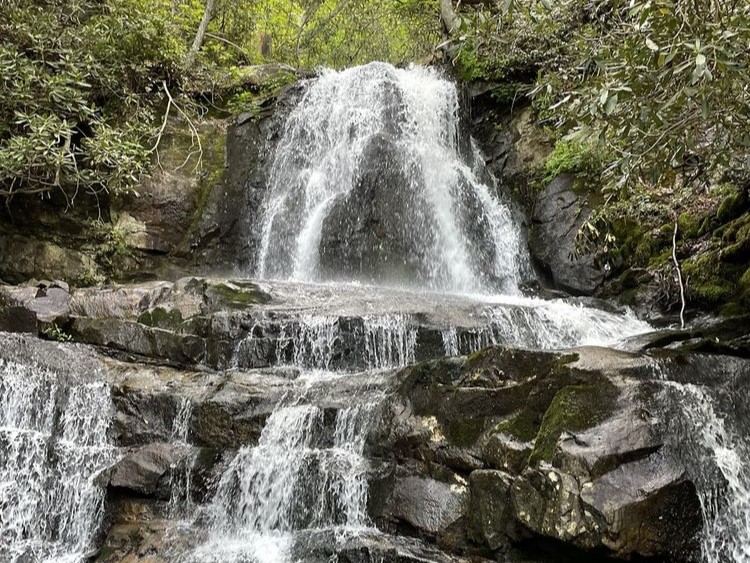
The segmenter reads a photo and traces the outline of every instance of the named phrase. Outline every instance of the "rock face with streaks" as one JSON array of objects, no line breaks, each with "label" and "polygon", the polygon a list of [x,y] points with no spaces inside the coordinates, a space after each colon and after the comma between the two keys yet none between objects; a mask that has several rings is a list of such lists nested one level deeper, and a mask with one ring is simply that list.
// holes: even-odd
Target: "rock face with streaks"
[{"label": "rock face with streaks", "polygon": [[578,295],[593,295],[605,279],[605,271],[597,264],[594,255],[585,253],[579,254],[576,244],[576,239],[579,229],[592,213],[572,187],[574,179],[570,176],[563,174],[556,178],[537,195],[529,235],[529,245],[532,253],[542,270],[548,274],[557,288]]}]

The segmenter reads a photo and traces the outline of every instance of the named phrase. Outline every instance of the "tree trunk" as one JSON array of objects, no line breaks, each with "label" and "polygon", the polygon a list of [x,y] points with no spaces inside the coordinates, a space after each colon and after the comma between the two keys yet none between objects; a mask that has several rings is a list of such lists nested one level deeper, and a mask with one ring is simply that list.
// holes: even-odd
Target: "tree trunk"
[{"label": "tree trunk", "polygon": [[452,4],[452,0],[440,0],[440,14],[442,23],[447,36],[451,35],[458,23],[458,18]]},{"label": "tree trunk", "polygon": [[197,31],[194,40],[185,60],[185,67],[190,68],[194,63],[197,55],[203,43],[206,32],[212,16],[216,0],[207,0],[205,10]]}]

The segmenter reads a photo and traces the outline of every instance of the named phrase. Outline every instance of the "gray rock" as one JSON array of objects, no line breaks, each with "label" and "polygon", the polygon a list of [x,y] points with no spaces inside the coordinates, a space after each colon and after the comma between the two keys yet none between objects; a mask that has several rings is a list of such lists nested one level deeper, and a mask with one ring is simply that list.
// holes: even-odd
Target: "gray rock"
[{"label": "gray rock", "polygon": [[579,295],[592,295],[601,285],[605,276],[604,271],[599,267],[591,254],[576,255],[575,239],[579,229],[592,213],[573,190],[573,176],[562,174],[540,192],[535,202],[529,238],[530,249],[534,259],[551,278],[557,288]]},{"label": "gray rock", "polygon": [[498,471],[483,470],[471,472],[470,481],[471,498],[470,513],[470,523],[473,539],[479,543],[484,543],[490,550],[496,550],[507,545],[510,538],[514,537],[516,522],[510,494],[513,478],[508,474]]},{"label": "gray rock", "polygon": [[126,489],[137,494],[149,496],[155,494],[163,476],[168,473],[171,467],[176,467],[185,454],[184,448],[170,444],[160,443],[152,443],[126,455],[115,464],[111,473],[109,485],[117,489]]},{"label": "gray rock", "polygon": [[450,483],[423,477],[409,476],[396,479],[390,499],[386,508],[386,514],[392,518],[404,521],[416,528],[432,535],[439,535],[446,532],[449,528],[466,515],[469,502],[469,490],[467,484],[458,479]]},{"label": "gray rock", "polygon": [[19,235],[5,236],[0,235],[0,273],[7,282],[19,283],[33,278],[40,279],[63,279],[71,283],[79,285],[103,280],[103,276],[94,260],[80,251],[60,246],[51,242],[44,241]]}]

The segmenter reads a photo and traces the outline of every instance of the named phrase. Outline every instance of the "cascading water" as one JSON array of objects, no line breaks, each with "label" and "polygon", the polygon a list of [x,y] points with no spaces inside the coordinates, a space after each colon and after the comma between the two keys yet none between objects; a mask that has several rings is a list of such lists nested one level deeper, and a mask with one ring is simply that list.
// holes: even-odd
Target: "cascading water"
[{"label": "cascading water", "polygon": [[[345,537],[370,528],[366,510],[368,492],[367,481],[369,466],[364,451],[370,423],[385,394],[379,371],[407,364],[414,359],[414,330],[400,317],[369,318],[365,324],[366,362],[375,372],[327,372],[339,333],[336,318],[301,318],[293,327],[282,326],[279,362],[304,369],[294,390],[287,394],[267,420],[257,445],[241,449],[221,476],[214,499],[206,511],[211,530],[209,540],[187,557],[194,562],[242,561],[277,563],[296,560],[294,553],[304,549],[302,532],[319,533],[331,529],[339,537]],[[331,396],[334,383],[344,377],[354,390],[349,397]],[[338,403],[328,409],[323,405],[332,400]]]},{"label": "cascading water", "polygon": [[170,467],[170,489],[169,512],[174,517],[188,516],[192,513],[193,505],[191,486],[192,475],[197,455],[188,441],[189,425],[193,410],[193,406],[190,400],[183,397],[173,423],[170,442],[184,451],[186,455],[181,462]]},{"label": "cascading water", "polygon": [[[664,386],[661,398],[662,403],[678,405],[682,415],[667,422],[668,431],[672,433],[674,455],[683,460],[697,489],[703,513],[703,533],[701,539],[702,562],[707,563],[750,563],[750,466],[747,462],[750,457],[750,443],[746,434],[750,424],[750,412],[744,404],[736,405],[730,400],[732,412],[723,412],[720,389],[710,389],[703,385],[673,381],[666,379],[669,370],[660,365],[656,368]],[[711,365],[702,365],[697,372],[711,373]],[[723,378],[731,379],[724,374],[718,374]],[[737,389],[730,394],[736,396]]]},{"label": "cascading water", "polygon": [[[420,354],[458,356],[492,345],[547,349],[616,344],[619,339],[651,329],[631,315],[608,312],[563,301],[547,301],[521,296],[519,286],[529,270],[520,227],[485,171],[476,144],[461,132],[457,88],[431,69],[402,70],[378,63],[341,72],[328,71],[310,86],[289,117],[275,153],[264,210],[257,273],[261,278],[292,280],[275,284],[298,300],[284,310],[258,305],[232,329],[241,336],[228,363],[234,372],[257,366],[283,392],[256,441],[222,460],[209,503],[192,498],[193,473],[200,451],[187,440],[195,414],[190,399],[181,399],[168,439],[184,456],[168,470],[171,494],[163,515],[206,531],[206,537],[192,538],[175,557],[184,562],[298,563],[324,560],[309,547],[325,544],[321,553],[335,553],[339,543],[377,533],[368,517],[368,479],[374,474],[365,452],[368,436],[394,381],[393,372],[424,357]],[[0,359],[0,561],[78,563],[93,555],[92,543],[103,518],[105,471],[117,458],[106,437],[113,409],[108,387]],[[696,385],[663,381],[667,394],[684,407],[685,415],[670,422],[687,448],[685,467],[700,461],[693,474],[704,512],[703,562],[750,563],[750,450],[710,392]],[[202,418],[211,417],[210,407],[196,403]]]},{"label": "cascading water", "polygon": [[97,476],[113,461],[113,449],[109,446],[106,435],[109,424],[111,409],[109,390],[104,384],[67,382],[57,374],[33,367],[0,360],[0,560],[79,563],[91,554],[93,537],[103,518],[104,488],[96,483]]},{"label": "cascading water", "polygon": [[[316,310],[312,288],[290,284],[297,300],[300,292],[309,293],[309,303],[301,308],[254,319],[245,339],[236,346],[232,366],[273,365],[300,369],[298,379],[267,420],[257,445],[242,448],[225,469],[206,515],[211,530],[209,539],[190,556],[191,561],[296,561],[303,535],[328,530],[355,534],[369,526],[366,514],[368,464],[363,452],[372,414],[378,410],[389,381],[382,371],[416,362],[419,327],[414,314],[393,306],[383,288],[364,288],[350,316],[341,315],[342,299],[360,286],[339,282],[362,282],[444,293],[420,295],[424,302],[439,303],[447,292],[481,295],[463,318],[475,328],[460,328],[448,322],[441,333],[446,354],[457,355],[496,343],[551,349],[584,343],[603,343],[646,329],[648,325],[616,315],[562,303],[555,305],[521,297],[518,288],[528,268],[521,231],[483,169],[483,161],[473,141],[460,131],[458,93],[455,85],[430,69],[402,70],[378,62],[341,72],[328,71],[310,85],[288,118],[270,170],[256,273],[260,278],[304,282],[336,282],[334,311]],[[351,388],[346,398],[332,396],[343,378]],[[503,293],[505,299],[493,302],[489,294]]]},{"label": "cascading water", "polygon": [[523,266],[522,238],[508,206],[500,202],[489,186],[482,182],[481,160],[472,142],[462,142],[459,124],[459,98],[455,85],[432,70],[419,68],[401,70],[380,62],[339,72],[327,71],[310,86],[299,104],[289,117],[282,137],[276,148],[265,207],[257,273],[260,278],[280,278],[308,281],[334,279],[392,283],[460,292],[495,290],[516,293]]}]

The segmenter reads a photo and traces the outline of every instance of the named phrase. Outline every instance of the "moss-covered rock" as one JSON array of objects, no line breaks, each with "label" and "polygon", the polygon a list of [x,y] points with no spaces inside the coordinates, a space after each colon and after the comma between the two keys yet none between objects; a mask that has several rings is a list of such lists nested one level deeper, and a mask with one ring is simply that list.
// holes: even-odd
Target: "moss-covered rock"
[{"label": "moss-covered rock", "polygon": [[[602,555],[624,558],[689,553],[700,525],[700,505],[683,469],[659,452],[663,447],[659,416],[651,415],[644,402],[654,401],[654,390],[645,380],[653,371],[648,357],[596,348],[584,349],[572,355],[489,348],[461,360],[436,360],[407,369],[400,373],[401,386],[384,415],[384,421],[371,438],[373,450],[397,465],[397,470],[422,471],[431,476],[447,471],[469,473],[470,502],[463,532],[452,531],[449,539],[438,533],[435,541],[447,543],[462,533],[467,537],[462,553],[482,549],[501,552],[520,537],[545,537]],[[676,530],[668,516],[678,509],[684,513],[684,528]],[[388,496],[388,485],[381,482],[379,492]],[[403,524],[408,528],[414,525],[410,519]]]},{"label": "moss-covered rock", "polygon": [[535,444],[529,460],[529,464],[535,464],[545,461],[550,462],[554,457],[559,437],[565,432],[574,432],[594,427],[612,415],[619,392],[616,385],[605,379],[584,384],[563,387],[556,395],[545,414],[539,430],[535,439]]}]

